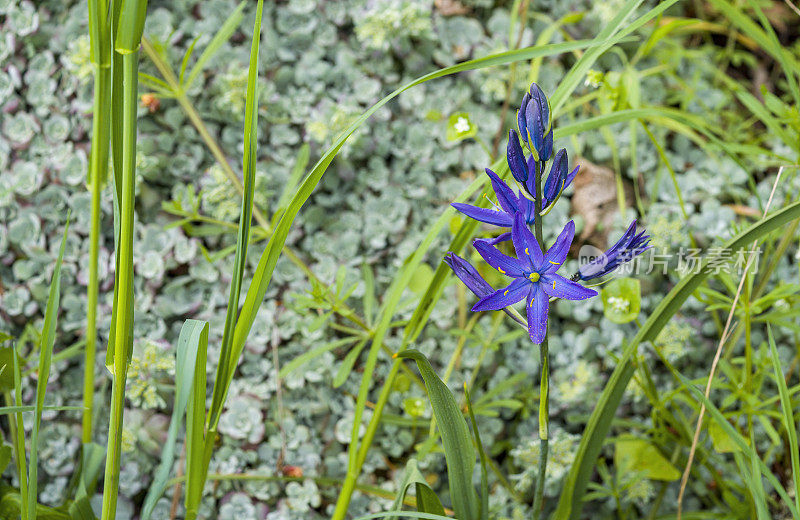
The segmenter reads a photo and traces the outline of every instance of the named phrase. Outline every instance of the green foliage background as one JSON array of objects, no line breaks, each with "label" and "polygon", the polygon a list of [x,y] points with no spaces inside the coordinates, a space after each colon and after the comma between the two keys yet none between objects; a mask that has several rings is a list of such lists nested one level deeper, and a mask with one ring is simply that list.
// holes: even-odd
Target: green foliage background
[{"label": "green foliage background", "polygon": [[[505,149],[504,134],[523,91],[533,79],[551,94],[583,50],[558,56],[462,73],[416,86],[381,109],[349,139],[297,219],[287,243],[300,262],[281,256],[230,390],[201,511],[203,517],[293,519],[329,518],[343,477],[366,341],[352,332],[354,314],[374,331],[375,308],[432,221]],[[669,108],[679,115],[666,124],[663,112],[647,112],[642,124],[621,122],[561,139],[573,158],[613,168],[617,186],[636,194],[603,230],[613,241],[636,215],[646,224],[658,252],[674,255],[666,270],[640,274],[642,322],[685,273],[674,257],[682,250],[718,247],[760,216],[781,165],[797,165],[800,117],[770,39],[749,31],[750,6],[737,25],[722,16],[724,2],[686,2],[669,9],[666,16],[600,58],[562,110],[561,126],[632,109]],[[455,3],[405,0],[290,1],[265,5],[260,52],[255,209],[267,216],[284,206],[301,176],[359,115],[393,89],[437,68],[517,47],[595,37],[624,2],[534,2],[520,32],[508,1],[464,0]],[[61,271],[61,303],[46,406],[80,406],[82,395],[81,343],[85,326],[90,194],[85,189],[92,94],[85,4],[74,2],[0,1],[0,329],[18,338],[23,402],[36,401],[39,334],[68,210],[72,215]],[[134,355],[129,378],[119,511],[124,519],[138,512],[160,458],[174,399],[175,350],[181,325],[188,318],[210,321],[208,375],[216,370],[242,198],[180,104],[144,78],[139,93],[156,92],[140,106],[136,198]],[[698,405],[675,372],[698,383],[706,374],[738,277],[721,275],[691,297],[656,339],[635,354],[636,374],[622,400],[591,487],[593,518],[671,514],[678,488],[674,474],[683,469]],[[456,393],[467,382],[484,446],[492,459],[490,511],[493,518],[528,519],[537,455],[538,352],[508,319],[467,314],[473,297],[452,282],[415,345]],[[551,457],[546,492],[549,509],[554,509],[597,397],[638,326],[611,322],[598,298],[584,303],[558,302],[551,311]],[[753,439],[769,467],[789,467],[778,408],[764,321],[775,324],[776,354],[789,372],[789,395],[797,393],[797,241],[792,224],[785,247],[770,235],[760,269],[772,268],[761,297],[736,316],[755,323],[747,338],[759,378],[742,392],[739,382],[745,339],[728,350],[714,398],[735,424],[743,401],[758,418]],[[438,494],[447,498],[446,473],[424,387],[414,371],[405,369],[398,377],[349,510],[356,515],[388,510],[411,455]],[[241,22],[193,80],[185,95],[238,176],[253,5],[247,4]],[[187,48],[203,49],[237,5],[229,0],[150,2],[145,33],[156,54],[177,70]],[[748,519],[753,505],[729,453],[736,450],[728,432],[713,428],[704,436],[687,493],[686,510]],[[41,423],[39,502],[56,507],[69,497],[80,454],[80,412],[45,409]],[[435,238],[425,263],[415,271],[384,343],[389,352],[398,350],[408,320],[462,219]],[[101,347],[108,342],[114,269],[111,187],[104,199],[99,330]],[[778,22],[796,16],[778,2],[764,3],[790,66],[800,60],[796,26]],[[96,440],[103,444],[109,380],[99,349]],[[782,208],[800,192],[797,169],[783,172],[771,208]],[[246,270],[250,274],[266,243],[267,233],[255,228]],[[169,519],[175,487],[169,486],[152,517]],[[470,130],[459,136],[450,123],[454,114],[468,118]],[[145,51],[139,70],[162,77]],[[567,220],[569,203],[554,209],[549,222]],[[377,365],[375,380],[382,380],[389,370],[388,356]],[[17,482],[11,465],[2,474],[8,484]]]}]

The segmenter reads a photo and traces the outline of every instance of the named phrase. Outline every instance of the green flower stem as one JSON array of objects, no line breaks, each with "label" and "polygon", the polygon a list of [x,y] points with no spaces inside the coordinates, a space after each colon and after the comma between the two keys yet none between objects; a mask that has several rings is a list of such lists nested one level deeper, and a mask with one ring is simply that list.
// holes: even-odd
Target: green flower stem
[{"label": "green flower stem", "polygon": [[[226,176],[241,195],[245,192],[242,183],[228,162],[221,148],[211,134],[183,88],[174,72],[152,45],[147,38],[142,38],[142,49],[158,70],[164,80],[177,101],[222,169]],[[286,257],[301,269],[308,278],[318,283],[327,290],[328,294],[332,294],[328,284],[321,281],[304,261],[292,250],[288,246],[284,246],[283,252]],[[340,308],[335,311],[342,317],[354,323],[364,330],[370,330],[369,326],[353,311],[341,301]],[[272,235],[272,226],[260,210],[254,206],[253,211],[253,216],[258,224],[268,235]]]},{"label": "green flower stem", "polygon": [[137,113],[138,51],[121,55],[123,82],[122,165],[119,207],[120,226],[118,249],[118,270],[116,274],[117,298],[114,303],[113,358],[113,382],[103,494],[102,520],[111,520],[115,518],[119,484],[120,462],[125,391],[129,356],[132,342],[133,308],[133,258],[134,194],[136,151]]},{"label": "green flower stem", "polygon": [[[533,508],[534,517],[541,517],[543,509],[543,500],[549,444],[549,363],[548,336],[546,331],[544,339],[540,347],[540,355],[541,375],[539,409],[539,427],[540,449],[538,469],[538,476],[535,488]],[[539,163],[536,169],[536,192],[535,209],[536,215],[540,215],[541,211],[542,189],[542,174],[544,170],[544,163]],[[535,220],[535,236],[542,249],[547,250],[543,240],[542,223],[542,217]]]},{"label": "green flower stem", "polygon": [[99,279],[98,272],[101,211],[101,193],[107,177],[109,149],[110,127],[111,67],[95,65],[95,85],[93,115],[93,124],[89,178],[89,187],[91,195],[91,225],[89,239],[89,277],[87,291],[87,313],[83,395],[82,440],[84,444],[92,441],[92,431],[97,337],[97,312]]}]

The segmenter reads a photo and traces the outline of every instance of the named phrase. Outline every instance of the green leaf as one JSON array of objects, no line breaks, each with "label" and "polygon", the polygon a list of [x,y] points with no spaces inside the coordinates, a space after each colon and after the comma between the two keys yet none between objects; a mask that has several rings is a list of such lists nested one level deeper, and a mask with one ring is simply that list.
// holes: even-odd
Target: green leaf
[{"label": "green leaf", "polygon": [[40,353],[33,427],[31,434],[31,445],[30,462],[28,468],[28,481],[27,512],[35,511],[38,500],[38,447],[39,433],[47,383],[49,379],[53,349],[55,342],[56,323],[60,297],[61,270],[69,225],[69,215],[68,215],[63,234],[58,256],[52,277],[45,312],[43,326],[39,348]]},{"label": "green leaf", "polygon": [[477,133],[477,127],[472,121],[468,113],[464,112],[458,112],[450,115],[447,122],[446,139],[449,141],[458,141],[475,136]]},{"label": "green leaf", "polygon": [[488,458],[483,447],[470,397],[469,391],[465,382],[464,387],[465,397],[468,413],[472,427],[475,443],[478,449],[481,467],[480,500],[481,512],[480,519],[489,519],[489,498],[487,462]]},{"label": "green leaf", "polygon": [[[206,435],[206,376],[208,341],[208,323],[188,319],[184,326],[189,328],[186,335],[187,349],[179,361],[183,361],[185,374],[181,390],[181,400],[187,395],[186,412],[186,473],[187,477],[185,498],[186,518],[196,518],[206,479],[211,452],[216,435]],[[194,375],[190,379],[191,360],[194,356]]]},{"label": "green leaf", "polygon": [[641,291],[639,279],[629,278],[617,278],[608,283],[601,291],[600,295],[603,303],[605,317],[610,321],[617,324],[622,324],[630,322],[636,319],[639,315],[641,302]]},{"label": "green leaf", "polygon": [[412,417],[422,417],[425,413],[427,407],[423,399],[419,397],[410,397],[403,399],[402,404],[403,409],[406,413]]},{"label": "green leaf", "polygon": [[161,453],[161,461],[156,471],[142,507],[142,520],[148,520],[158,500],[162,495],[166,487],[173,465],[177,438],[186,410],[188,401],[194,387],[198,361],[203,358],[208,346],[208,322],[190,319],[185,321],[181,329],[177,344],[176,355],[175,380],[175,387],[176,391],[173,409],[165,443]]},{"label": "green leaf", "polygon": [[4,443],[0,448],[0,474],[4,471],[11,461],[13,453],[13,449],[11,445]]},{"label": "green leaf", "polygon": [[103,467],[105,459],[105,448],[95,443],[85,443],[82,448],[82,458],[81,471],[76,494],[75,499],[68,507],[69,514],[72,520],[95,520],[95,516],[90,501],[95,491],[97,480]]},{"label": "green leaf", "polygon": [[333,380],[332,384],[334,388],[337,388],[345,382],[352,371],[353,367],[365,345],[366,345],[369,338],[365,337],[348,352],[341,364]]},{"label": "green leaf", "polygon": [[[557,519],[578,519],[584,505],[583,496],[595,467],[597,458],[610,429],[612,421],[635,369],[633,361],[641,343],[654,340],[665,325],[710,274],[714,272],[708,263],[723,261],[720,253],[705,256],[696,272],[680,280],[662,300],[633,339],[625,348],[589,419],[583,434],[574,463],[566,478],[556,514]],[[755,223],[722,246],[719,250],[733,254],[748,247],[758,239],[800,217],[800,202],[796,202]]]},{"label": "green leaf", "polygon": [[[403,480],[399,487],[399,491],[391,509],[393,511],[401,511],[407,493],[410,486],[414,485],[416,493],[417,511],[425,513],[430,513],[445,516],[445,511],[438,498],[418,468],[418,464],[416,459],[410,458],[406,465]],[[388,517],[394,519],[397,517]]]},{"label": "green leaf", "polygon": [[729,453],[741,451],[739,447],[725,431],[724,429],[715,422],[711,422],[707,427],[714,449],[719,453]]},{"label": "green leaf", "polygon": [[640,473],[644,477],[652,480],[671,481],[678,480],[681,475],[671,462],[662,455],[660,451],[647,440],[630,437],[622,437],[615,442],[614,462],[618,475],[624,475],[630,472]]},{"label": "green leaf", "polygon": [[275,207],[276,209],[273,219],[273,223],[279,219],[291,199],[293,193],[301,179],[310,158],[310,147],[308,143],[304,143],[299,150],[292,170],[289,177],[285,183],[278,201]]},{"label": "green leaf", "polygon": [[7,392],[14,388],[13,361],[13,357],[16,353],[14,348],[10,346],[0,346],[0,392]]},{"label": "green leaf", "polygon": [[480,503],[471,479],[476,462],[475,452],[466,422],[451,391],[436,374],[425,356],[417,350],[411,349],[396,354],[398,358],[412,359],[416,362],[425,383],[435,418],[442,438],[448,474],[450,494],[456,518],[460,520],[478,520],[480,516]]},{"label": "green leaf", "polygon": [[795,488],[794,493],[796,510],[800,511],[800,452],[798,452],[797,423],[793,414],[793,407],[790,393],[788,388],[779,357],[772,332],[771,326],[768,325],[768,337],[772,362],[781,403],[783,425],[787,432],[792,469],[792,477]]},{"label": "green leaf", "polygon": [[246,1],[243,0],[226,20],[206,47],[191,70],[183,88],[188,89],[213,55],[217,53],[224,43],[228,41],[241,22]]},{"label": "green leaf", "polygon": [[433,278],[433,270],[427,263],[420,263],[413,273],[409,281],[408,288],[414,293],[419,294],[427,289]]},{"label": "green leaf", "polygon": [[[239,313],[239,300],[247,257],[247,247],[250,235],[250,226],[253,216],[253,192],[255,187],[256,158],[258,106],[257,100],[258,82],[258,51],[261,38],[261,23],[264,7],[264,0],[259,0],[256,9],[256,17],[253,29],[253,40],[250,46],[250,65],[247,76],[247,92],[245,98],[244,131],[244,159],[243,163],[244,189],[234,263],[227,311],[225,315],[225,328],[222,335],[222,345],[220,349],[220,358],[215,378],[208,421],[209,430],[216,431],[222,409],[244,344],[238,345],[236,330],[238,330],[241,319]],[[199,484],[195,491],[198,495],[192,497],[193,507],[199,507],[203,485]],[[206,449],[205,457],[210,462],[212,446]],[[248,298],[252,291],[248,290]]]}]

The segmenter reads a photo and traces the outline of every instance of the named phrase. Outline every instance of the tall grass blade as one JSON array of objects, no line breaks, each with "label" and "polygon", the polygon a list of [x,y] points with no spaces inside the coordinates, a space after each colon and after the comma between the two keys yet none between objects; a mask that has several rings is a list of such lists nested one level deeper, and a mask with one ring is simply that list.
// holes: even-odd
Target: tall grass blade
[{"label": "tall grass blade", "polygon": [[412,349],[398,353],[397,357],[404,359],[411,359],[415,361],[423,378],[437,425],[441,435],[445,455],[451,499],[456,517],[460,520],[479,520],[481,516],[481,506],[472,481],[473,470],[476,463],[475,453],[467,425],[460,409],[451,391],[436,374],[427,358],[420,352]]},{"label": "tall grass blade", "polygon": [[[207,439],[205,435],[206,377],[208,330],[207,324],[193,320],[187,320],[189,340],[188,347],[193,348],[196,340],[197,344],[196,351],[192,350],[187,352],[187,360],[191,354],[195,354],[194,369],[186,413],[186,476],[187,474],[185,501],[187,519],[195,519],[198,511],[207,474],[208,464],[205,458]],[[184,382],[187,387],[189,382]]]},{"label": "tall grass blade", "polygon": [[487,462],[488,458],[483,447],[480,436],[476,419],[470,397],[468,388],[466,383],[464,383],[464,388],[466,404],[472,428],[474,438],[479,454],[479,458],[481,466],[480,504],[481,508],[480,519],[489,519],[489,498]]},{"label": "tall grass blade", "polygon": [[[244,7],[246,6],[246,1],[242,0],[236,8],[226,20],[205,48],[189,73],[188,77],[185,82],[181,81],[183,88],[188,90],[200,72],[204,69],[208,62],[218,51],[224,43],[228,41],[240,24],[242,20]],[[182,80],[183,76],[184,63],[180,77]]]},{"label": "tall grass blade", "polygon": [[795,509],[800,512],[800,452],[798,446],[797,422],[793,414],[793,407],[790,393],[787,385],[774,339],[771,327],[768,324],[768,336],[771,358],[775,375],[776,383],[778,387],[781,405],[783,425],[787,432],[792,471],[792,478],[794,486]]},{"label": "tall grass blade", "polygon": [[[12,436],[15,462],[20,483],[20,496],[26,498],[21,503],[20,511],[22,520],[27,520],[31,518],[31,513],[27,499],[28,493],[26,456],[24,423],[22,411],[17,411],[14,420],[12,427]],[[19,357],[17,352],[16,343],[12,345],[15,408],[22,408],[22,399],[21,394],[22,390],[20,369],[19,364]]]},{"label": "tall grass blade", "polygon": [[72,520],[96,520],[91,504],[91,499],[94,494],[97,481],[105,460],[105,451],[103,447],[94,443],[83,444],[81,471],[76,494],[74,501],[68,506],[69,513]]},{"label": "tall grass blade", "polygon": [[[161,453],[161,461],[154,474],[153,481],[145,498],[142,508],[142,520],[149,519],[158,500],[163,494],[170,476],[175,456],[175,448],[179,431],[185,414],[190,395],[192,395],[198,372],[198,360],[207,351],[209,326],[208,322],[189,319],[185,321],[180,333],[176,350],[175,387],[176,389],[174,403],[166,440]],[[201,381],[205,385],[205,364],[203,364]],[[203,414],[201,414],[200,432],[203,427]]]},{"label": "tall grass blade", "polygon": [[[410,458],[406,464],[403,480],[399,487],[398,493],[391,508],[392,511],[401,511],[407,494],[409,489],[412,485],[415,487],[417,507],[417,511],[441,515],[446,515],[445,511],[441,503],[420,471],[416,459]],[[396,520],[397,517],[390,517],[391,520]]]},{"label": "tall grass blade", "polygon": [[[61,269],[69,226],[69,217],[68,215],[52,278],[45,310],[43,326],[39,348],[39,365],[36,389],[36,398],[31,436],[30,461],[28,471],[27,512],[35,511],[38,500],[38,446],[42,412],[44,407],[45,392],[50,373],[52,354],[55,342],[56,321],[60,298]],[[20,474],[20,479],[25,478]]]},{"label": "tall grass blade", "polygon": [[228,387],[239,358],[234,345],[234,332],[237,324],[238,308],[246,260],[253,210],[253,196],[255,180],[257,133],[256,119],[257,113],[257,84],[258,62],[263,6],[263,0],[259,0],[257,8],[250,57],[245,108],[244,143],[244,162],[243,166],[244,190],[232,279],[219,362],[215,379],[208,421],[209,429],[215,431],[227,392]]},{"label": "tall grass blade", "polygon": [[[665,325],[684,303],[713,271],[709,266],[710,262],[719,261],[719,254],[713,254],[704,258],[696,272],[684,278],[664,297],[637,334],[625,348],[590,417],[582,437],[575,460],[566,478],[556,513],[557,518],[572,519],[579,518],[584,504],[583,497],[594,469],[597,458],[610,429],[611,424],[626,388],[634,372],[633,359],[641,343],[654,340]],[[800,217],[800,202],[796,202],[755,223],[722,246],[721,251],[729,251],[733,254],[747,247],[758,239]]]}]

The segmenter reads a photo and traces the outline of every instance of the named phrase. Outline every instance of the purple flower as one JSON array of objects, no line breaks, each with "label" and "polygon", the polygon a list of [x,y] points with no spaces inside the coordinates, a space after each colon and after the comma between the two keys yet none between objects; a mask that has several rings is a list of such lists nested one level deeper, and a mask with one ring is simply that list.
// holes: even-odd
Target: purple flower
[{"label": "purple flower", "polygon": [[[494,290],[491,286],[468,261],[449,251],[444,258],[444,262],[452,269],[454,273],[464,284],[473,293],[480,298],[482,298],[494,292]],[[507,309],[503,309],[511,318],[525,326],[525,323],[519,320],[517,316],[510,313]]]},{"label": "purple flower", "polygon": [[550,172],[545,181],[543,189],[543,209],[547,207],[556,200],[565,189],[570,186],[579,170],[580,166],[576,166],[570,173],[568,170],[569,163],[567,151],[563,148],[556,153],[553,161]]},{"label": "purple flower", "polygon": [[524,95],[518,114],[518,126],[521,135],[537,161],[545,162],[551,156],[553,148],[553,137],[549,101],[539,86],[533,82],[529,92]]},{"label": "purple flower", "polygon": [[[515,216],[520,213],[528,224],[533,224],[535,220],[535,206],[533,201],[521,194],[517,194],[507,185],[491,170],[487,168],[485,173],[490,177],[493,189],[497,197],[499,206],[495,205],[493,209],[482,208],[463,203],[451,203],[453,207],[469,217],[482,222],[501,227],[512,227]],[[495,239],[488,242],[492,245],[511,238],[509,233],[504,233]]]},{"label": "purple flower", "polygon": [[522,147],[521,147],[517,133],[512,128],[509,132],[507,148],[507,161],[513,177],[522,185],[527,187],[533,180],[535,176],[536,161],[532,156],[526,160]]},{"label": "purple flower", "polygon": [[517,258],[509,257],[485,242],[475,241],[474,246],[486,261],[501,273],[514,279],[508,286],[482,297],[473,307],[472,311],[499,310],[514,304],[526,297],[528,329],[531,340],[536,344],[540,344],[544,340],[546,333],[550,297],[574,300],[581,300],[596,296],[597,292],[556,274],[566,257],[573,239],[575,230],[574,222],[570,221],[562,231],[553,246],[544,254],[521,214],[517,214],[512,227],[512,238]]},{"label": "purple flower", "polygon": [[606,252],[580,267],[576,277],[582,280],[588,280],[600,277],[613,271],[623,264],[629,261],[650,248],[649,244],[650,236],[645,234],[646,230],[641,230],[637,235],[637,221],[634,220],[619,240],[610,248]]},{"label": "purple flower", "polygon": [[475,268],[466,260],[449,251],[445,256],[444,261],[453,271],[456,276],[462,281],[467,288],[477,296],[481,298],[495,291],[489,283],[485,281]]}]

